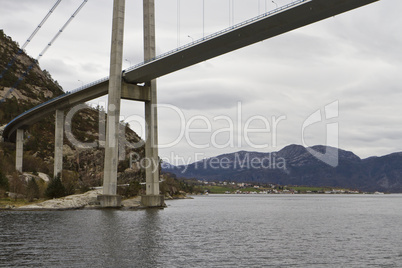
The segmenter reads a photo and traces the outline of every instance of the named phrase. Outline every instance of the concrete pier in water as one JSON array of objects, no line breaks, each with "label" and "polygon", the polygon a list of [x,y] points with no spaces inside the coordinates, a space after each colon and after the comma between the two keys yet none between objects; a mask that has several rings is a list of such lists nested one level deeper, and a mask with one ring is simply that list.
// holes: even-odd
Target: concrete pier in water
[{"label": "concrete pier in water", "polygon": [[100,201],[102,207],[121,207],[121,197],[117,195],[117,172],[119,157],[118,159],[119,139],[120,109],[121,93],[122,68],[123,56],[124,27],[125,5],[125,0],[114,0],[113,12],[112,35],[109,84],[108,97],[107,120],[105,150],[104,172],[103,187],[103,195],[98,196],[98,200]]},{"label": "concrete pier in water", "polygon": [[[158,146],[157,101],[157,87],[156,78],[146,83],[150,86],[150,101],[145,101],[145,119],[147,127],[146,132],[145,157],[147,161],[146,174],[146,195],[142,197],[141,201],[145,207],[162,207],[164,204],[164,197],[159,194],[159,165]],[[154,0],[143,0],[144,26],[144,60],[146,61],[156,57],[155,44],[155,4]]]}]

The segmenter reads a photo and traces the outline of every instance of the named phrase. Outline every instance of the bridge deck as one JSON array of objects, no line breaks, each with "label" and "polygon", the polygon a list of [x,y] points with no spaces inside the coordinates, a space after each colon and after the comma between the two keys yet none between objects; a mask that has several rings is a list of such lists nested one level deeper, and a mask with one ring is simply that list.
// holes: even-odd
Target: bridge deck
[{"label": "bridge deck", "polygon": [[[224,30],[159,56],[152,60],[132,67],[123,72],[123,79],[129,83],[142,83],[165,75],[215,57],[287,32],[374,2],[380,0],[297,0],[290,4]],[[14,142],[16,130],[20,128],[25,128],[58,109],[65,109],[104,95],[108,94],[108,77],[68,93],[37,106],[13,119],[4,129],[3,136],[6,140]]]}]

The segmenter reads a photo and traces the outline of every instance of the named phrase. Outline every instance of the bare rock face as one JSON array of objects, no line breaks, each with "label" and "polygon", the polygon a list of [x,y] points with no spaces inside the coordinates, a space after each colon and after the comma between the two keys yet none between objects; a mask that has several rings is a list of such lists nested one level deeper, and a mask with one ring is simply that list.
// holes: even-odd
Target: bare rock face
[{"label": "bare rock face", "polygon": [[75,153],[74,151],[69,145],[65,144],[63,146],[63,156],[65,156],[69,159],[74,158]]},{"label": "bare rock face", "polygon": [[36,61],[19,48],[17,43],[15,42],[0,29],[0,68],[2,75],[0,82],[0,98],[10,100],[8,99],[16,98],[20,104],[28,105],[32,107],[49,99],[57,96],[63,94],[62,88],[57,82],[53,80],[50,74],[46,70],[42,70]]},{"label": "bare rock face", "polygon": [[75,209],[79,209],[89,207],[95,207],[99,205],[97,200],[97,196],[101,194],[102,190],[92,190],[94,191],[89,191],[83,194],[73,195],[68,196],[61,198],[49,200],[45,201],[41,203],[24,206],[17,208],[19,210],[60,210]]},{"label": "bare rock face", "polygon": [[3,132],[6,125],[2,125],[4,126],[0,126],[0,140],[1,142],[3,138],[2,137]]},{"label": "bare rock face", "polygon": [[[64,94],[61,86],[53,79],[48,71],[42,70],[36,61],[20,50],[17,43],[0,29],[0,101],[0,136],[6,124],[23,112],[54,97]],[[74,188],[102,186],[104,154],[102,139],[99,128],[103,118],[107,117],[101,107],[92,108],[88,106],[74,114],[71,123],[73,136],[76,141],[83,143],[95,143],[94,147],[87,149],[80,148],[65,135],[63,149],[63,170],[72,176],[68,180],[80,183]],[[24,172],[32,173],[41,172],[53,176],[54,148],[54,115],[49,115],[28,128],[25,132],[24,153],[26,158],[24,162]],[[122,144],[126,150],[120,150],[126,152],[125,159],[119,166],[119,173],[124,178],[138,178],[142,171],[138,169],[126,175],[124,171],[129,165],[129,153],[134,152],[143,158],[144,152],[144,147],[129,147],[140,142],[141,138],[125,124],[121,124]],[[2,163],[12,167],[14,159],[9,158],[7,163]],[[0,158],[4,147],[6,143],[0,142]],[[15,170],[13,170],[3,171],[7,176]],[[28,76],[23,74],[30,69]]]},{"label": "bare rock face", "polygon": [[49,182],[51,178],[50,177],[50,176],[44,173],[39,172],[38,174],[38,178],[39,176],[43,181],[48,182]]},{"label": "bare rock face", "polygon": [[[61,198],[54,199],[45,201],[41,203],[33,204],[19,207],[13,209],[18,210],[60,210],[83,209],[95,209],[100,208],[100,204],[97,198],[101,193],[102,195],[102,190],[95,190],[89,191],[83,194],[72,195]],[[131,209],[140,208],[141,206],[141,197],[139,196],[133,198],[122,201],[123,208]]]}]

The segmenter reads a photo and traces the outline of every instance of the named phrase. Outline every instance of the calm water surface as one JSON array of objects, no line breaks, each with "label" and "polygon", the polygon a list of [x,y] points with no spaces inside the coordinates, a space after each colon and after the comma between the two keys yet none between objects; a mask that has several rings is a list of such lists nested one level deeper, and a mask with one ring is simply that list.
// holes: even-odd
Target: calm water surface
[{"label": "calm water surface", "polygon": [[104,210],[89,210],[42,212],[22,212],[0,211],[0,267],[402,267],[402,195],[212,195],[196,197],[192,200],[176,200],[167,202],[169,208],[162,210],[156,209],[136,211]]}]

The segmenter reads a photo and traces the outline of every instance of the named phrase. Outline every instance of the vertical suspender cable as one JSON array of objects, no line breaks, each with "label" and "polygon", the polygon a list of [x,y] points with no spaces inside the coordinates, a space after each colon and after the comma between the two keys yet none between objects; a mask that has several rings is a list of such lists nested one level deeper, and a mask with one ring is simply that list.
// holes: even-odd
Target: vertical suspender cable
[{"label": "vertical suspender cable", "polygon": [[229,0],[229,25],[232,26],[234,25],[234,0]]},{"label": "vertical suspender cable", "polygon": [[232,0],[232,25],[234,25],[234,1],[236,0]]},{"label": "vertical suspender cable", "polygon": [[229,10],[228,8],[229,12],[229,26],[231,26],[231,0],[227,0],[229,1]]},{"label": "vertical suspender cable", "polygon": [[203,39],[205,36],[205,0],[203,0]]},{"label": "vertical suspender cable", "polygon": [[180,45],[180,0],[177,0],[177,47],[181,46]]}]

